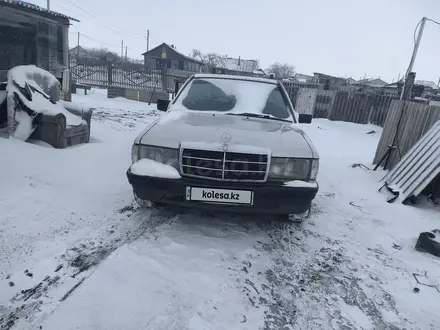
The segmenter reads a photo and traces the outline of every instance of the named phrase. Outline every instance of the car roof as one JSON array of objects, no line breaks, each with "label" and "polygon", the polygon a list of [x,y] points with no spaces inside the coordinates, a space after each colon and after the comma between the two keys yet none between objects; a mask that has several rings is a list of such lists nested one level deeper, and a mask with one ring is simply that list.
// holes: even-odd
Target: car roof
[{"label": "car roof", "polygon": [[211,78],[211,79],[240,80],[251,81],[256,82],[267,83],[277,85],[278,81],[274,79],[263,78],[257,77],[253,77],[237,75],[216,74],[205,74],[199,73],[194,75],[194,78],[204,78],[208,79]]}]

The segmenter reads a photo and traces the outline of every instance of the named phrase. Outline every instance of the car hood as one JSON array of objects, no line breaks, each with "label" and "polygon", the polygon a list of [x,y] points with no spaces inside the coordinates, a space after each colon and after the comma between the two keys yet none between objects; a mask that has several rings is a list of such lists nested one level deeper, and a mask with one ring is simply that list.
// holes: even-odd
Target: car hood
[{"label": "car hood", "polygon": [[253,118],[221,114],[217,113],[181,110],[174,110],[164,113],[156,122],[143,132],[138,140],[141,144],[158,146],[170,148],[179,148],[182,143],[190,143],[194,142],[206,144],[223,144],[222,135],[227,132],[230,139],[228,146],[238,145],[245,150],[246,146],[259,148],[270,149],[273,157],[317,158],[317,153],[312,143],[302,130],[298,128],[298,124],[279,121],[269,119]]}]

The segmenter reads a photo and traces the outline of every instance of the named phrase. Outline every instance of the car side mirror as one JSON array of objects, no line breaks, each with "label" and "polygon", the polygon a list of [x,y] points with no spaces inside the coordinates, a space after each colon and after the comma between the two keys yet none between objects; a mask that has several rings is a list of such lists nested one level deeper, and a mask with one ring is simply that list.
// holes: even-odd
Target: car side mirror
[{"label": "car side mirror", "polygon": [[158,99],[157,102],[157,110],[162,111],[167,111],[168,107],[168,106],[170,102],[169,100],[162,99]]},{"label": "car side mirror", "polygon": [[310,124],[312,121],[313,116],[308,114],[299,114],[298,117],[298,121],[299,123],[303,123]]}]

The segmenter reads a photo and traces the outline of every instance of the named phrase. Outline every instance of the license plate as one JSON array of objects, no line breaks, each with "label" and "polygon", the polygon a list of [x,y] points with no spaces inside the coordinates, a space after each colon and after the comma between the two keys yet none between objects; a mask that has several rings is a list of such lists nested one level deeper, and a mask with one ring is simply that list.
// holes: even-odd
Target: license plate
[{"label": "license plate", "polygon": [[210,188],[186,187],[186,200],[191,201],[198,201],[210,203],[240,204],[252,205],[253,201],[253,191],[239,190],[217,189]]}]

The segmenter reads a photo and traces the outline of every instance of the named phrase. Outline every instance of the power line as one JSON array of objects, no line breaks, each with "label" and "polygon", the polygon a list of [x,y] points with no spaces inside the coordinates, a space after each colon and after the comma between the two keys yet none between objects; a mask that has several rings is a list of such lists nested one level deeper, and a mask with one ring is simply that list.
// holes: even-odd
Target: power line
[{"label": "power line", "polygon": [[[97,43],[101,45],[117,49],[121,48],[120,47],[120,45],[111,44],[106,42],[104,42],[96,38],[90,36],[86,34],[79,32],[75,32],[71,31],[68,33],[78,35],[76,34],[80,33],[80,36],[85,38],[89,40]],[[126,48],[131,51],[136,51],[136,49],[129,47]]]},{"label": "power line", "polygon": [[432,19],[426,18],[426,20],[434,23],[440,26],[440,22],[436,21]]},{"label": "power line", "polygon": [[[100,25],[113,31],[114,32],[119,34],[130,35],[135,38],[144,39],[140,34],[135,33],[125,30],[122,29],[113,24],[112,24],[89,12],[71,0],[65,0],[94,19],[102,23]],[[53,0],[57,3],[63,8],[67,10],[69,9],[67,8],[61,4],[58,0]]]}]

